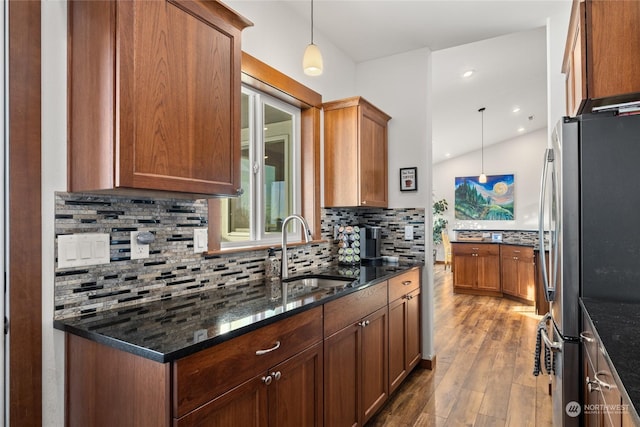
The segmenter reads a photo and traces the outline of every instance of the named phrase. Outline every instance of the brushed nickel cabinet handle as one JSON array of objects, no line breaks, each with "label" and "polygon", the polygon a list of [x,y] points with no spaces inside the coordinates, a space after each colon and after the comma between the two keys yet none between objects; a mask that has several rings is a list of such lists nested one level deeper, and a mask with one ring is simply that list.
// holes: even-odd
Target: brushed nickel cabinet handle
[{"label": "brushed nickel cabinet handle", "polygon": [[271,373],[271,376],[277,381],[281,379],[281,375],[282,375],[280,371],[276,371]]},{"label": "brushed nickel cabinet handle", "polygon": [[411,285],[412,283],[412,281],[410,280],[406,280],[408,281],[404,281],[403,280],[402,285],[407,286]]},{"label": "brushed nickel cabinet handle", "polygon": [[590,332],[584,331],[585,332],[581,332],[579,336],[580,336],[581,340],[588,343],[592,343],[596,341],[595,340],[593,337],[589,336]]},{"label": "brushed nickel cabinet handle", "polygon": [[270,385],[273,379],[271,375],[267,375],[266,377],[262,377],[261,379],[264,384],[268,386],[269,385]]},{"label": "brushed nickel cabinet handle", "polygon": [[277,341],[273,347],[269,349],[259,350],[256,351],[256,355],[263,355],[267,353],[271,352],[278,349],[280,347],[281,343],[280,341]]}]

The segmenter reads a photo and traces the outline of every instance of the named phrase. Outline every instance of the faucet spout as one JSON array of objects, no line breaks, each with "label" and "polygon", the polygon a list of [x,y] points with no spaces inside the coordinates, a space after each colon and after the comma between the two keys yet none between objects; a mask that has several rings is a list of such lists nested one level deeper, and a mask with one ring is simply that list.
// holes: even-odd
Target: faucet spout
[{"label": "faucet spout", "polygon": [[282,224],[282,243],[281,266],[281,279],[285,279],[288,278],[288,266],[287,243],[287,226],[289,222],[293,220],[297,220],[301,223],[302,227],[302,231],[306,243],[310,242],[310,232],[308,224],[306,220],[302,216],[294,214],[285,218]]}]

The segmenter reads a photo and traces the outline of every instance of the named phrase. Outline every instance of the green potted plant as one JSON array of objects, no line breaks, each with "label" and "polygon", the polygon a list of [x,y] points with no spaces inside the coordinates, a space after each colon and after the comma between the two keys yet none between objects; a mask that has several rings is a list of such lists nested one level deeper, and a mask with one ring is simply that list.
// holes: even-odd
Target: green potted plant
[{"label": "green potted plant", "polygon": [[446,199],[442,198],[442,199],[434,202],[432,207],[433,221],[433,245],[434,243],[433,254],[434,262],[435,262],[437,250],[435,247],[442,243],[442,231],[445,230],[448,224],[448,220],[444,216],[444,212],[448,211],[448,203]]}]

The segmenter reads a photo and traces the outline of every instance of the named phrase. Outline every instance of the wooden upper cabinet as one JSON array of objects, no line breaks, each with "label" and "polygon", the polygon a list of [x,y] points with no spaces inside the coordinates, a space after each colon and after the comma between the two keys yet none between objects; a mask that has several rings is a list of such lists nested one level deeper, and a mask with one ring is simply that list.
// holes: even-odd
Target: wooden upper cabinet
[{"label": "wooden upper cabinet", "polygon": [[637,71],[640,67],[640,33],[637,29],[640,22],[640,1],[588,0],[574,0],[569,27],[562,71],[566,74],[567,115],[574,115],[590,112],[593,107],[617,103],[640,100],[640,75]]},{"label": "wooden upper cabinet", "polygon": [[325,207],[340,207],[355,206],[388,207],[388,167],[387,144],[387,123],[392,118],[361,97],[353,97],[323,104],[324,118],[324,203]]},{"label": "wooden upper cabinet", "polygon": [[68,72],[69,102],[69,128],[68,143],[69,191],[138,190],[155,190],[202,195],[234,195],[240,189],[240,138],[241,30],[252,24],[218,1],[173,1],[70,1],[69,6]]}]

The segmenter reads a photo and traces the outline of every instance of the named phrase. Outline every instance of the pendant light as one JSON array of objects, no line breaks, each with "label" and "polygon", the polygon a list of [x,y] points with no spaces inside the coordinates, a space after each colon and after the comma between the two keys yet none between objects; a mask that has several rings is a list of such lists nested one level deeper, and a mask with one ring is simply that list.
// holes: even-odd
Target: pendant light
[{"label": "pendant light", "polygon": [[484,172],[484,145],[483,141],[484,137],[484,115],[485,107],[483,107],[478,110],[481,114],[481,173],[479,176],[478,182],[481,183],[486,183],[487,181],[487,177]]},{"label": "pendant light", "polygon": [[323,62],[321,53],[318,47],[314,44],[313,39],[313,0],[311,0],[311,42],[305,50],[303,58],[303,65],[304,73],[311,76],[318,76],[322,74],[323,70]]}]

